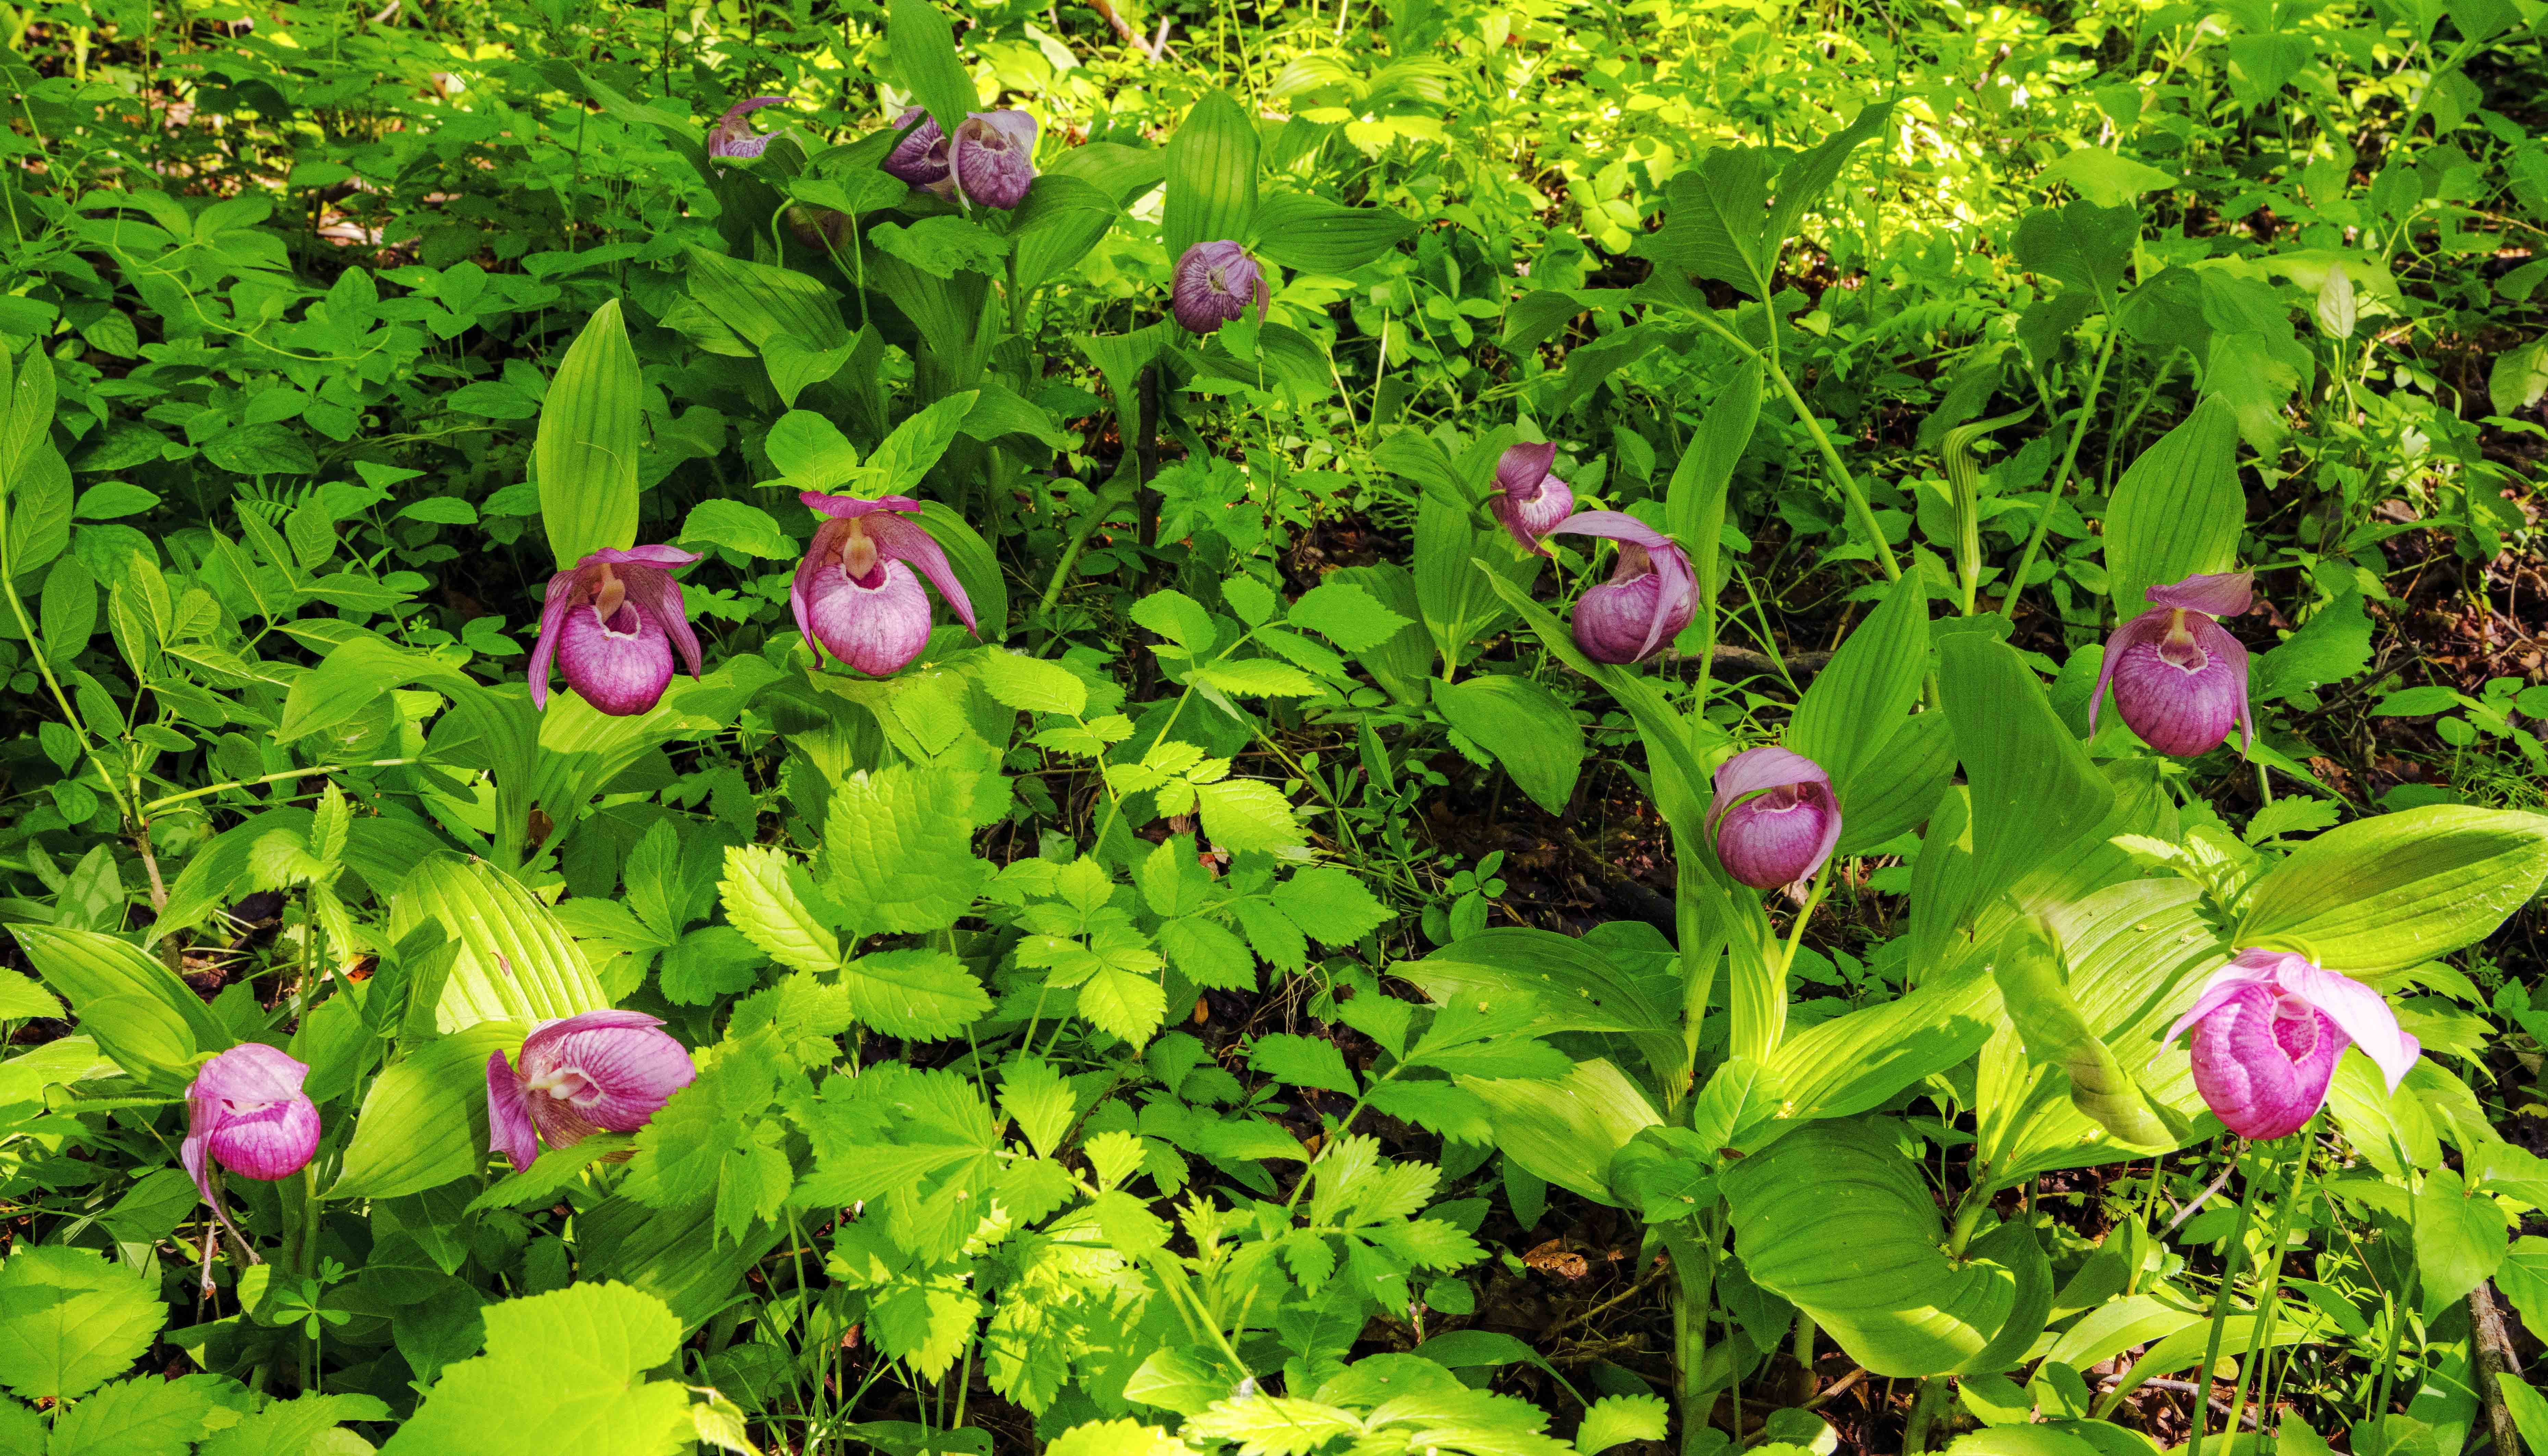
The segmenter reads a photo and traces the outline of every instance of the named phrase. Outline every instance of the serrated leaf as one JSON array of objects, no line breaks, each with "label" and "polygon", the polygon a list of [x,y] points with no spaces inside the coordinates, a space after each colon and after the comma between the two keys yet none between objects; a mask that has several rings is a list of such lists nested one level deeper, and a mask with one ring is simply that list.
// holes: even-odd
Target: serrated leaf
[{"label": "serrated leaf", "polygon": [[1320,633],[1345,652],[1358,654],[1372,650],[1410,624],[1408,618],[1387,607],[1360,586],[1331,580],[1312,589],[1295,601],[1286,618],[1291,624]]},{"label": "serrated leaf", "polygon": [[1272,889],[1272,900],[1290,921],[1311,937],[1329,946],[1349,946],[1387,921],[1389,913],[1352,872],[1336,865],[1320,865],[1300,870]]},{"label": "serrated leaf", "polygon": [[1291,1034],[1259,1036],[1249,1049],[1249,1066],[1255,1070],[1293,1086],[1328,1090],[1354,1097],[1361,1087],[1344,1062],[1340,1051],[1331,1042]]},{"label": "serrated leaf", "polygon": [[486,1354],[447,1366],[419,1407],[383,1449],[384,1456],[435,1456],[464,1450],[474,1456],[552,1456],[559,1450],[609,1451],[615,1456],[677,1456],[693,1442],[687,1392],[679,1384],[644,1380],[644,1374],[673,1360],[682,1331],[679,1320],[662,1301],[616,1282],[576,1284],[553,1292],[492,1303],[483,1311],[488,1336]]},{"label": "serrated leaf", "polygon": [[1273,784],[1253,779],[1228,779],[1199,786],[1197,794],[1203,829],[1217,847],[1238,853],[1296,848],[1306,841],[1300,825],[1292,816],[1290,804]]},{"label": "serrated leaf", "polygon": [[1155,978],[1111,966],[1102,966],[1078,987],[1078,1014],[1100,1030],[1137,1046],[1146,1044],[1165,1018],[1165,993]]},{"label": "serrated leaf", "polygon": [[1155,934],[1157,945],[1178,972],[1201,988],[1228,990],[1253,990],[1258,984],[1255,959],[1237,936],[1220,923],[1201,916],[1182,916],[1162,922]]},{"label": "serrated leaf", "polygon": [[774,959],[798,970],[829,971],[840,964],[840,944],[830,928],[817,919],[789,882],[793,863],[772,846],[728,846],[719,892],[727,915],[735,929]]},{"label": "serrated leaf", "polygon": [[992,1000],[977,978],[954,956],[939,950],[917,948],[866,955],[854,960],[842,971],[841,982],[849,993],[850,1007],[859,1022],[893,1037],[917,1041],[934,1041],[954,1036],[992,1010]]},{"label": "serrated leaf", "polygon": [[1087,706],[1087,683],[1057,663],[995,649],[984,654],[977,668],[985,690],[1002,705],[1019,710],[1077,717]]},{"label": "serrated leaf", "polygon": [[1579,1456],[1592,1456],[1611,1447],[1631,1441],[1664,1441],[1669,1421],[1669,1405],[1662,1397],[1625,1395],[1603,1397],[1588,1407],[1574,1438]]},{"label": "serrated leaf", "polygon": [[1232,693],[1255,696],[1315,696],[1322,690],[1316,681],[1298,668],[1267,658],[1223,661],[1192,672],[1190,681]]},{"label": "serrated leaf", "polygon": [[852,775],[834,788],[820,860],[825,889],[851,918],[859,934],[927,932],[947,928],[970,908],[991,867],[972,854],[970,813],[974,776],[951,770],[898,766]]},{"label": "serrated leaf", "polygon": [[77,1398],[127,1368],[148,1348],[167,1319],[167,1308],[155,1297],[155,1286],[100,1254],[63,1245],[20,1246],[0,1268],[0,1384],[31,1400]]}]

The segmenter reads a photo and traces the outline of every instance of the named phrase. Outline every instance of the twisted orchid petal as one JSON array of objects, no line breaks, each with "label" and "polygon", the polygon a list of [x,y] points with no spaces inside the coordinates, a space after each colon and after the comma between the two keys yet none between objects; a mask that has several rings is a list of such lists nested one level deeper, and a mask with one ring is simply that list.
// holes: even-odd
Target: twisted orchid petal
[{"label": "twisted orchid petal", "polygon": [[2177,583],[2148,588],[2143,597],[2153,607],[2186,609],[2215,617],[2239,615],[2249,610],[2253,604],[2252,570],[2231,573],[2193,575]]}]

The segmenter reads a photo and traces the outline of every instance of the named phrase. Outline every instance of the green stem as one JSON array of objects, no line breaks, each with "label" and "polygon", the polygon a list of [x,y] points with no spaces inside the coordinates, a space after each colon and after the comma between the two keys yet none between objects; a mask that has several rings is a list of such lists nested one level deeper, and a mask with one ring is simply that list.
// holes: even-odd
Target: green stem
[{"label": "green stem", "polygon": [[2002,596],[2001,614],[2013,615],[2015,604],[2025,588],[2027,578],[2047,536],[2050,520],[2068,487],[2087,424],[2094,411],[2120,329],[2109,316],[2105,340],[2092,371],[2087,391],[2059,468],[2017,566]]},{"label": "green stem", "polygon": [[2258,1396],[2262,1400],[2263,1388],[2260,1366],[2277,1317],[2280,1269],[2297,1210],[2302,1202],[2302,1186],[2309,1169],[2313,1139],[2305,1128],[2291,1168],[2283,1181],[2276,1221],[2263,1274],[2254,1303],[2255,1317],[2247,1350],[2233,1383],[2233,1393],[2227,1425],[2228,1439],[2235,1440],[2243,1412],[2248,1379],[2252,1372],[2258,1375]]},{"label": "green stem", "polygon": [[[2263,1180],[2251,1173],[2241,1196],[2233,1226],[2225,1246],[2225,1263],[2215,1303],[2204,1359],[2198,1374],[2187,1456],[2200,1456],[2209,1422],[2209,1399],[2225,1335],[2236,1277],[2244,1252],[2244,1236],[2253,1216],[2254,1205]],[[2244,1152],[2243,1142],[2233,1153],[2233,1161]],[[2229,1434],[2234,1441],[2234,1430]]]}]

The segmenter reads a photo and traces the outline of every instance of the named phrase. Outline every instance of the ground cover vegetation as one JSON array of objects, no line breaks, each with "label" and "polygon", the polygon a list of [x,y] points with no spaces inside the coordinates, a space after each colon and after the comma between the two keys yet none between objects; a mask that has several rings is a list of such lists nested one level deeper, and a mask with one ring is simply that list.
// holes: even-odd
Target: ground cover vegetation
[{"label": "ground cover vegetation", "polygon": [[1,9],[0,379],[0,1451],[143,1456],[543,1451],[1320,1456],[1930,1452],[1999,1456],[2546,1450],[2548,1040],[2548,564],[2536,478],[2548,429],[2548,6],[2533,0],[1207,3],[37,0]]}]

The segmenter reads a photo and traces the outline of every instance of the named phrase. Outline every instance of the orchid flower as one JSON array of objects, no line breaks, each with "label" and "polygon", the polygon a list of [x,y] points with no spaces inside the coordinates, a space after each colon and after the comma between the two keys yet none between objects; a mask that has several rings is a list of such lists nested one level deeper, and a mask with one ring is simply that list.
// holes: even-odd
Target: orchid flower
[{"label": "orchid flower", "polygon": [[2111,682],[2116,707],[2128,725],[2155,750],[2180,758],[2204,754],[2224,742],[2233,721],[2243,729],[2243,743],[2252,744],[2246,649],[2215,619],[2246,612],[2252,603],[2251,572],[2191,576],[2175,584],[2149,588],[2144,596],[2152,608],[2123,624],[2109,640],[2090,706],[2090,729]]},{"label": "orchid flower", "polygon": [[[274,1046],[249,1042],[209,1059],[185,1092],[190,1121],[180,1146],[180,1160],[221,1225],[245,1248],[246,1238],[223,1208],[217,1189],[219,1168],[261,1181],[277,1181],[302,1170],[313,1156],[321,1131],[318,1110],[302,1089],[310,1067]],[[214,1239],[203,1239],[202,1284],[209,1294]]]},{"label": "orchid flower", "polygon": [[906,110],[894,123],[896,132],[911,127],[916,118],[918,126],[903,136],[889,153],[882,165],[884,171],[912,187],[930,189],[948,181],[950,175],[947,138],[936,121],[923,108],[915,106]]},{"label": "orchid flower", "polygon": [[1583,652],[1597,661],[1612,664],[1638,663],[1654,656],[1693,619],[1696,603],[1695,575],[1684,551],[1668,537],[1631,516],[1610,510],[1576,511],[1544,534],[1602,536],[1619,542],[1619,559],[1610,581],[1585,592],[1575,607],[1572,632]]},{"label": "orchid flower", "polygon": [[1005,210],[1021,205],[1036,174],[1032,160],[1038,133],[1035,121],[1023,111],[973,112],[956,127],[947,145],[947,162],[959,197],[968,204]]},{"label": "orchid flower", "polygon": [[696,1078],[689,1052],[661,1029],[661,1020],[635,1011],[601,1009],[542,1025],[525,1039],[514,1064],[500,1050],[491,1054],[487,1067],[491,1141],[517,1169],[531,1165],[543,1144],[552,1149],[568,1147],[598,1132],[627,1133],[642,1128],[670,1097]]},{"label": "orchid flower", "polygon": [[913,568],[933,584],[969,629],[979,632],[970,603],[939,545],[924,528],[900,514],[920,510],[921,502],[898,495],[871,500],[801,492],[802,502],[829,517],[818,530],[797,570],[790,595],[797,623],[818,661],[826,650],[847,665],[872,677],[888,676],[912,662],[927,644],[932,610]]},{"label": "orchid flower", "polygon": [[748,119],[752,112],[771,106],[788,104],[788,97],[766,95],[753,97],[736,103],[725,112],[707,134],[705,149],[708,157],[760,157],[764,152],[773,136],[753,132]]},{"label": "orchid flower", "polygon": [[1574,510],[1575,498],[1569,484],[1550,473],[1557,447],[1552,443],[1522,443],[1508,447],[1499,458],[1496,485],[1490,499],[1490,507],[1511,535],[1527,550],[1543,556],[1548,554],[1539,541]]},{"label": "orchid flower", "polygon": [[697,561],[697,556],[663,544],[623,550],[605,548],[586,556],[574,568],[551,577],[538,635],[527,669],[534,706],[546,708],[551,662],[563,671],[569,685],[597,710],[617,717],[644,713],[656,706],[671,679],[676,649],[695,680],[700,674],[700,650],[672,572]]},{"label": "orchid flower", "polygon": [[2335,1063],[2348,1046],[2359,1046],[2381,1071],[2393,1095],[2421,1052],[2417,1040],[2403,1031],[2380,993],[2339,973],[2323,970],[2300,954],[2250,949],[2215,974],[2162,1040],[2169,1042],[2193,1028],[2191,1055],[2195,1083],[2206,1104],[2233,1134],[2254,1140],[2278,1139],[2301,1130],[2323,1104]]},{"label": "orchid flower", "polygon": [[1178,323],[1190,332],[1203,336],[1239,318],[1252,304],[1261,322],[1270,304],[1270,291],[1260,265],[1234,240],[1196,242],[1179,257],[1172,271],[1171,311]]},{"label": "orchid flower", "polygon": [[1828,861],[1841,834],[1842,818],[1826,772],[1807,758],[1778,747],[1761,746],[1739,753],[1718,768],[1712,777],[1714,793],[1707,820],[1716,825],[1715,844],[1720,861],[1735,879],[1758,890],[1803,884]]}]

